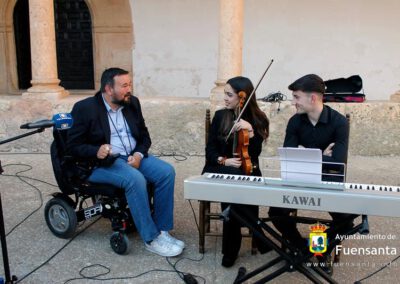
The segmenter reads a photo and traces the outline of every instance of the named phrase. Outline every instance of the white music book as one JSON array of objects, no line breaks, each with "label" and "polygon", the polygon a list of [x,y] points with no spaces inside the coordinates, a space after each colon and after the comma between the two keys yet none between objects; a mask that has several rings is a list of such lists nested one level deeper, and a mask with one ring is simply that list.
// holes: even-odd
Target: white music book
[{"label": "white music book", "polygon": [[278,150],[280,158],[281,174],[282,181],[283,180],[304,182],[317,183],[321,183],[322,179],[322,152],[320,149],[308,148],[279,147]]}]

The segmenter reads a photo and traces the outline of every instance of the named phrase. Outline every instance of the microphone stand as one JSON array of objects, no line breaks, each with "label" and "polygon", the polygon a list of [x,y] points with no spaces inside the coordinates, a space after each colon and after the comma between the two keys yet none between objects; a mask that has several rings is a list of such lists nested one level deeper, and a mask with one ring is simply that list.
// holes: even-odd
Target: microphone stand
[{"label": "microphone stand", "polygon": [[[5,284],[13,284],[16,280],[17,282],[17,277],[14,275],[11,276],[10,270],[9,263],[7,248],[5,231],[3,214],[1,196],[1,192],[0,194],[0,238],[2,250],[5,279]],[[0,145],[29,136],[34,134],[43,132],[46,129],[43,127],[30,132],[7,139],[0,141]],[[1,166],[1,160],[0,162],[0,176],[3,171],[2,167]]]},{"label": "microphone stand", "polygon": [[4,226],[3,212],[2,209],[1,192],[0,194],[0,237],[2,249],[3,260],[5,277],[5,284],[10,284],[14,283],[17,279],[18,278],[14,275],[11,277],[7,248],[5,231]]}]

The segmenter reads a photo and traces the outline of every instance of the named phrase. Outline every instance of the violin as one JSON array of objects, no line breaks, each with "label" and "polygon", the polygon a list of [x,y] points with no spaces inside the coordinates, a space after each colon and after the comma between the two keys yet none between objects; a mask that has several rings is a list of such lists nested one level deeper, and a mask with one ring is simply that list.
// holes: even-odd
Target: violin
[{"label": "violin", "polygon": [[[234,133],[234,137],[233,156],[241,158],[242,164],[242,169],[246,175],[250,175],[253,169],[250,157],[248,153],[249,137],[248,130],[243,129]],[[233,125],[225,139],[225,142],[227,142],[234,129],[235,125],[240,119],[250,100],[259,86],[272,64],[274,60],[272,58],[269,64],[255,87],[249,96],[245,104],[243,104],[246,99],[247,94],[242,91],[238,93],[239,97],[240,97],[239,108],[238,107],[239,114],[237,115]]]},{"label": "violin", "polygon": [[261,82],[265,76],[272,64],[274,60],[272,58],[268,66],[262,75],[260,79],[255,87],[249,96],[246,103],[241,109],[240,113],[239,114],[234,122],[234,124],[228,134],[225,139],[225,142],[227,142],[230,136],[231,135],[235,125],[240,119],[250,100],[253,95],[258,88]]},{"label": "violin", "polygon": [[[253,172],[253,167],[250,156],[248,152],[249,140],[250,139],[249,135],[249,131],[246,129],[242,129],[234,133],[233,153],[233,157],[240,158],[242,163],[241,167],[245,174],[245,175],[249,175]],[[237,110],[238,111],[237,115],[239,115],[240,111],[243,107],[247,94],[243,91],[238,92],[239,100],[239,104]]]}]

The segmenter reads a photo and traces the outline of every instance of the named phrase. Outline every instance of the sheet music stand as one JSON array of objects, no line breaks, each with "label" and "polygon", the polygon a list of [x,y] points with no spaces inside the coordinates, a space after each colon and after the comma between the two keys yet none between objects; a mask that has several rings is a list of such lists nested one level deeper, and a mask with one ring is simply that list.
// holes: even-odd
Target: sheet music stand
[{"label": "sheet music stand", "polygon": [[319,149],[310,148],[288,147],[279,147],[278,149],[280,160],[281,176],[282,180],[288,180],[309,182],[316,183],[320,183],[322,179],[322,151]]}]

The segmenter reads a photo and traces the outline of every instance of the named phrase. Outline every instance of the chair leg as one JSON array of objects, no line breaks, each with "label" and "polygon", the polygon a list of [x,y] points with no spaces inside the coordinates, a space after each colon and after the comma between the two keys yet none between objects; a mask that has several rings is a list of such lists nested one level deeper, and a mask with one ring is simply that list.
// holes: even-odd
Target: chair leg
[{"label": "chair leg", "polygon": [[206,233],[210,233],[210,219],[211,221],[210,215],[211,211],[210,206],[211,203],[207,201],[205,201],[204,204],[204,225],[205,231]]},{"label": "chair leg", "polygon": [[251,236],[251,254],[253,255],[257,254],[257,247],[255,238],[253,234]]},{"label": "chair leg", "polygon": [[[340,261],[341,251],[338,252],[338,254],[336,254],[336,246],[334,249],[335,254],[334,252],[334,263],[339,263]],[[337,245],[341,245],[341,241],[340,243]]]},{"label": "chair leg", "polygon": [[199,253],[204,253],[205,235],[205,212],[206,202],[204,201],[200,201],[199,208]]}]

